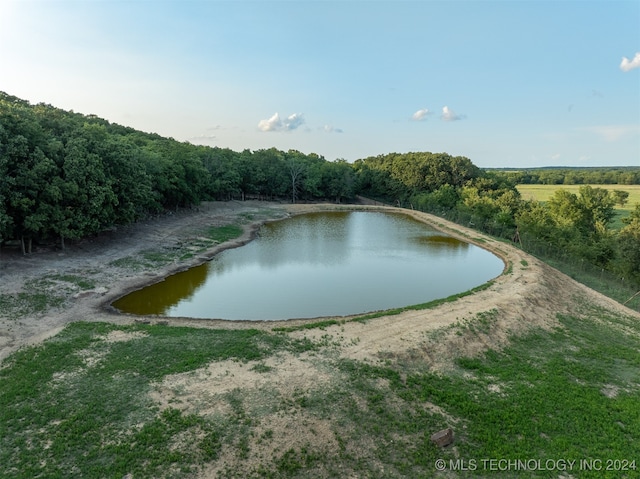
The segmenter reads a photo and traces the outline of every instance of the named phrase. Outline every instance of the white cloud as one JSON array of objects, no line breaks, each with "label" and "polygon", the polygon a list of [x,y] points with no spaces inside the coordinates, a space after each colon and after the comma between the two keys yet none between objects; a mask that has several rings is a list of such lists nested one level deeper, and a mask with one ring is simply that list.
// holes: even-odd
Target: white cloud
[{"label": "white cloud", "polygon": [[296,129],[300,126],[305,123],[303,114],[299,113],[290,114],[283,122],[277,112],[273,116],[268,119],[262,120],[258,123],[258,128],[262,131],[266,132],[273,131],[291,131]]},{"label": "white cloud", "polygon": [[640,52],[637,52],[632,60],[630,60],[626,57],[623,57],[620,65],[620,69],[624,72],[627,72],[633,69],[638,68],[640,67]]},{"label": "white cloud", "polygon": [[556,160],[560,159],[561,155],[558,153],[554,153],[556,154],[551,155],[551,159],[555,161]]},{"label": "white cloud", "polygon": [[421,121],[425,119],[427,115],[431,113],[427,108],[425,108],[417,111],[412,115],[411,119],[415,121]]},{"label": "white cloud", "polygon": [[606,141],[609,142],[614,142],[619,140],[628,135],[640,133],[640,126],[636,125],[605,125],[603,126],[597,126],[581,128],[581,130],[596,134]]},{"label": "white cloud", "polygon": [[465,118],[465,116],[456,114],[456,113],[447,106],[443,106],[442,111],[441,119],[445,121],[454,121],[461,120]]},{"label": "white cloud", "polygon": [[324,125],[322,129],[326,132],[329,133],[343,133],[343,130],[339,128],[336,128],[331,125]]},{"label": "white cloud", "polygon": [[287,117],[287,119],[283,122],[285,130],[290,131],[296,129],[300,126],[305,123],[304,116],[300,113],[295,113]]},{"label": "white cloud", "polygon": [[282,123],[280,119],[279,114],[276,112],[273,116],[268,119],[264,120],[260,120],[258,124],[258,128],[262,131],[266,132],[271,131],[276,131],[282,128]]}]

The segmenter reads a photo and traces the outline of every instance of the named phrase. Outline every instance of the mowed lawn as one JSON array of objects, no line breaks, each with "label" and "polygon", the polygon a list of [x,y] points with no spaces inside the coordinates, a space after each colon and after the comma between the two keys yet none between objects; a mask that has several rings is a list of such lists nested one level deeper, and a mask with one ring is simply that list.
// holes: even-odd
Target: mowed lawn
[{"label": "mowed lawn", "polygon": [[[612,227],[618,229],[625,225],[621,221],[622,218],[627,217],[634,208],[636,204],[640,204],[640,185],[615,185],[608,184],[604,185],[588,185],[594,188],[602,188],[611,191],[617,190],[629,192],[628,202],[622,207],[616,204],[617,214],[613,221]],[[524,200],[535,200],[545,202],[549,200],[557,190],[564,189],[578,195],[579,188],[586,185],[537,185],[521,184],[516,187]]]}]

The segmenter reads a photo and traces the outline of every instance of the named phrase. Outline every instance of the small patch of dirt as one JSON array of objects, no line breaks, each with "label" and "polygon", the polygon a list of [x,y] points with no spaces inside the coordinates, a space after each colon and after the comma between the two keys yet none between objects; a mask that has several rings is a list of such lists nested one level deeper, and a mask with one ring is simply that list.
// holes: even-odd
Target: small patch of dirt
[{"label": "small patch of dirt", "polygon": [[602,394],[609,398],[616,398],[620,390],[619,386],[608,384],[603,386],[601,390]]},{"label": "small patch of dirt", "polygon": [[106,343],[125,342],[130,341],[136,339],[147,337],[148,335],[147,333],[140,331],[127,332],[120,330],[115,330],[110,332],[102,338]]},{"label": "small patch of dirt", "polygon": [[257,394],[264,388],[272,389],[270,394],[286,400],[290,399],[299,391],[305,391],[311,388],[321,388],[335,377],[318,367],[309,355],[294,356],[289,353],[270,357],[263,361],[244,362],[229,360],[212,362],[207,366],[194,371],[166,376],[161,383],[156,385],[151,394],[152,399],[160,405],[161,409],[171,407],[206,416],[229,411],[228,393],[237,390],[244,390],[244,395]]}]

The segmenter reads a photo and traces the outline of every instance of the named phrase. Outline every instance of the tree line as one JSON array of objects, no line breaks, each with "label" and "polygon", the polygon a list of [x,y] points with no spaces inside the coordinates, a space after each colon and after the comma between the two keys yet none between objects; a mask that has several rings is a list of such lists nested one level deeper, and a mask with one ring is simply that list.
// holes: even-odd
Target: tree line
[{"label": "tree line", "polygon": [[[517,176],[498,171],[480,170],[464,157],[451,157],[445,154],[412,153],[383,155],[354,162],[360,194],[386,200],[394,204],[428,212],[517,243],[528,251],[561,258],[567,262],[579,262],[610,273],[626,283],[640,287],[640,203],[623,221],[623,228],[612,228],[616,204],[625,204],[629,193],[584,185],[575,193],[560,189],[546,203],[522,199],[516,187],[520,180]],[[627,174],[640,175],[640,168],[627,168]]]},{"label": "tree line", "polygon": [[20,239],[24,253],[30,251],[32,241],[59,241],[64,248],[64,239],[78,239],[120,224],[128,224],[141,218],[167,210],[196,205],[202,201],[255,198],[264,199],[316,200],[329,198],[338,202],[353,199],[355,182],[353,168],[344,160],[330,162],[315,154],[306,154],[293,150],[285,152],[274,149],[236,152],[228,149],[199,146],[135,130],[96,117],[62,110],[45,104],[32,105],[28,102],[0,92],[0,243],[8,239]]},{"label": "tree line", "polygon": [[503,169],[493,170],[496,174],[504,176],[517,184],[573,185],[610,185],[614,184],[625,185],[635,185],[640,184],[640,168],[634,167],[582,167],[578,168],[538,168],[517,170]]},{"label": "tree line", "polygon": [[[360,159],[351,164],[343,160],[329,161],[318,155],[272,149],[236,152],[228,149],[195,145],[113,124],[96,116],[64,111],[45,104],[32,105],[20,99],[0,92],[0,244],[9,239],[19,239],[24,252],[28,252],[32,241],[57,241],[63,248],[65,239],[76,239],[168,210],[196,205],[205,200],[257,199],[292,201],[350,201],[361,195],[400,206],[429,212],[508,240],[516,241],[526,249],[561,252],[570,261],[579,261],[594,265],[640,285],[640,206],[627,218],[622,228],[611,228],[615,203],[623,200],[603,189],[584,185],[577,194],[560,190],[546,204],[521,198],[515,185],[525,182],[520,172],[481,170],[466,157],[426,152],[393,153]],[[623,185],[640,176],[639,168],[569,170],[595,183],[593,174],[618,174],[618,182]],[[551,173],[561,173],[565,170],[547,169]]]}]

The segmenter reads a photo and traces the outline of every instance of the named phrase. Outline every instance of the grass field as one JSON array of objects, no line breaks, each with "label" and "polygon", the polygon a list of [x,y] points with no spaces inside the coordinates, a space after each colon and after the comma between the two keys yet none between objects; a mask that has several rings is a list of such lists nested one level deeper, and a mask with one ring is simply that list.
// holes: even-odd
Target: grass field
[{"label": "grass field", "polygon": [[[634,209],[636,204],[640,204],[640,185],[589,185],[595,188],[603,188],[611,191],[616,190],[625,191],[629,193],[628,201],[622,208],[619,204],[615,206],[616,214],[610,227],[614,229],[621,229],[624,225],[621,219],[629,216],[630,212]],[[542,202],[546,202],[557,190],[562,189],[567,190],[578,195],[579,188],[585,185],[533,185],[524,184],[516,186],[524,200],[534,200]]]},{"label": "grass field", "polygon": [[[287,478],[344,477],[396,478],[413,477],[514,477],[514,471],[483,460],[521,460],[534,470],[520,471],[515,477],[557,478],[558,470],[548,468],[572,465],[570,478],[638,477],[640,422],[637,405],[640,400],[640,324],[631,318],[596,309],[586,309],[584,317],[559,317],[560,327],[551,331],[535,329],[523,337],[514,337],[507,348],[472,358],[460,357],[451,373],[435,374],[417,360],[390,360],[375,364],[336,357],[331,344],[294,339],[283,333],[269,333],[252,330],[232,331],[138,325],[120,326],[97,323],[74,323],[48,342],[18,351],[0,370],[0,453],[0,478],[65,477],[195,478],[203,466],[217,463],[223,453],[249,458],[251,444],[276,440],[268,422],[285,414],[313,424],[327,424],[336,449],[316,449],[310,444],[294,443],[242,471],[221,467],[218,478]],[[149,391],[167,375],[195,370],[213,362],[233,359],[265,375],[274,374],[274,368],[264,366],[265,358],[283,353],[310,354],[331,378],[322,388],[296,391],[292,397],[282,396],[269,387],[252,391],[233,390],[220,395],[229,406],[211,415],[191,414],[172,406],[162,410],[150,400]],[[429,434],[452,422],[457,425],[456,449],[438,449],[429,441]],[[454,325],[463,334],[491,333],[491,310],[464,324]],[[128,336],[128,341],[107,341],[115,334]],[[532,459],[548,466],[538,468]]]},{"label": "grass field", "polygon": [[[567,190],[578,195],[579,188],[585,185],[532,185],[525,184],[516,186],[523,199],[530,199],[544,202],[548,200],[557,190],[562,189]],[[630,211],[633,210],[636,203],[640,203],[640,185],[589,185],[594,188],[603,188],[611,191],[616,190],[625,191],[629,193],[628,203],[623,207],[616,205],[616,208]]]}]

